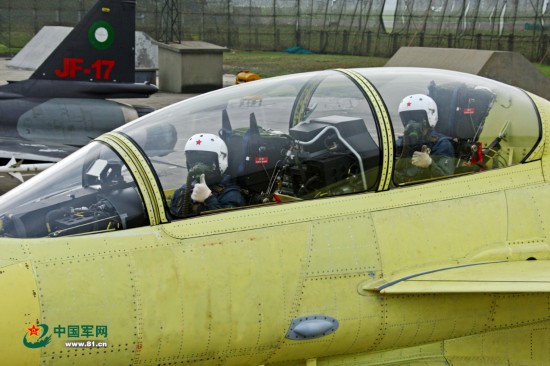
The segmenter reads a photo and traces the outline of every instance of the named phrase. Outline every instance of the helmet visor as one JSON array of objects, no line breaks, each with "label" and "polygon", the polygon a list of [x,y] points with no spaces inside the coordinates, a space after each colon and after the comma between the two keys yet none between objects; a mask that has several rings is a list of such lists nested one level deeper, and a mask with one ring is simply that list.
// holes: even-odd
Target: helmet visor
[{"label": "helmet visor", "polygon": [[415,121],[413,122],[418,122],[422,123],[422,125],[427,127],[428,125],[428,121],[427,114],[425,110],[413,110],[411,111],[404,111],[399,113],[402,122],[405,128],[406,128],[409,123]]}]

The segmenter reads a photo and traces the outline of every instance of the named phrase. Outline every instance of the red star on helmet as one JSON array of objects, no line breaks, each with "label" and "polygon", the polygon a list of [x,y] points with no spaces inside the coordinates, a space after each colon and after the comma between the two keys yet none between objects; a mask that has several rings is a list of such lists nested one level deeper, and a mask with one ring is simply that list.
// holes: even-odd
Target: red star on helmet
[{"label": "red star on helmet", "polygon": [[411,102],[409,100],[407,103],[408,108],[409,107],[411,106]]},{"label": "red star on helmet", "polygon": [[202,142],[199,138],[196,142],[197,145],[200,145]]}]

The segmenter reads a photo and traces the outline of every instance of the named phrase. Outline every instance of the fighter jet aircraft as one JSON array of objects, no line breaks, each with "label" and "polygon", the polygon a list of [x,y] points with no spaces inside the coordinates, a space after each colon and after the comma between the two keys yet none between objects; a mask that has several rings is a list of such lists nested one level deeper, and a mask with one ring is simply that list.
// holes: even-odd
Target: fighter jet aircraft
[{"label": "fighter jet aircraft", "polygon": [[416,68],[370,68],[315,72],[260,80],[200,95],[152,113],[110,132],[0,198],[1,235],[0,242],[0,354],[5,365],[178,365],[388,365],[483,364],[544,365],[550,361],[550,102],[514,87],[480,77],[451,71]]},{"label": "fighter jet aircraft", "polygon": [[17,184],[24,179],[22,173],[44,169],[46,163],[56,162],[98,136],[151,111],[149,107],[137,107],[104,99],[118,98],[146,97],[158,91],[157,86],[135,83],[134,49],[135,17],[135,1],[99,0],[82,20],[32,75],[29,79],[0,86],[0,164],[4,179],[0,178],[0,191]]}]

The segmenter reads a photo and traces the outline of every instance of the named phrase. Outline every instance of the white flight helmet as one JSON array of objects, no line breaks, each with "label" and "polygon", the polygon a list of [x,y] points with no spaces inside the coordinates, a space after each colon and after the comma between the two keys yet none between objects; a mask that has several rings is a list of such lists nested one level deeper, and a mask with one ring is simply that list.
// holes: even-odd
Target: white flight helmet
[{"label": "white flight helmet", "polygon": [[228,150],[226,145],[224,141],[218,136],[213,134],[207,133],[200,133],[194,135],[190,137],[186,144],[184,149],[185,153],[196,151],[199,152],[211,152],[216,154],[218,158],[218,165],[220,169],[220,173],[223,174],[228,166]]},{"label": "white flight helmet", "polygon": [[399,105],[398,111],[400,115],[403,122],[406,122],[407,115],[413,115],[418,111],[424,111],[426,114],[427,121],[430,127],[434,128],[438,121],[438,115],[437,106],[434,100],[430,97],[426,95],[422,94],[414,94],[405,97]]}]

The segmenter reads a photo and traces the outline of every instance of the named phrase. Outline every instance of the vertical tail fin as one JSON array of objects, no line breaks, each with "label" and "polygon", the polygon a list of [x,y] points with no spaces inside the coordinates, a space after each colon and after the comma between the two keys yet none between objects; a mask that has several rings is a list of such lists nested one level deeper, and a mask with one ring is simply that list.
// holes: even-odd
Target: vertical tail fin
[{"label": "vertical tail fin", "polygon": [[63,80],[119,82],[135,83],[135,63],[134,59],[135,37],[135,0],[99,0],[94,6],[44,62],[37,69],[32,75],[30,79]]}]

